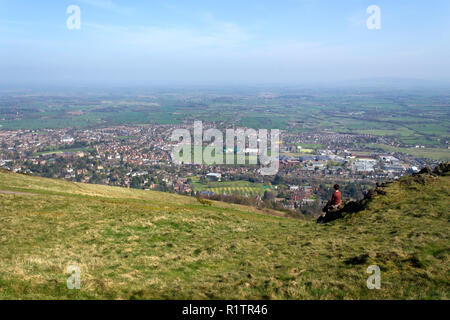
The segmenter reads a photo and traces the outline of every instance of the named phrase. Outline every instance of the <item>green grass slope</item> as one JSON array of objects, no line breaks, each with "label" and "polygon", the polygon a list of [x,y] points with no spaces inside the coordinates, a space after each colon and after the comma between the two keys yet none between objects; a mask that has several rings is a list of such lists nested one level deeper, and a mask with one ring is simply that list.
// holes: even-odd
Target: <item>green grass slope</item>
[{"label": "green grass slope", "polygon": [[[413,180],[393,183],[385,187],[386,195],[375,197],[362,211],[325,225],[264,214],[252,208],[215,202],[210,206],[202,206],[193,198],[162,193],[74,183],[0,172],[0,299],[308,299],[449,299],[449,201],[450,177],[429,178],[425,183]],[[67,290],[65,269],[70,265],[77,265],[81,270],[81,290]],[[375,264],[381,268],[381,290],[369,290],[366,285],[368,266]]]}]

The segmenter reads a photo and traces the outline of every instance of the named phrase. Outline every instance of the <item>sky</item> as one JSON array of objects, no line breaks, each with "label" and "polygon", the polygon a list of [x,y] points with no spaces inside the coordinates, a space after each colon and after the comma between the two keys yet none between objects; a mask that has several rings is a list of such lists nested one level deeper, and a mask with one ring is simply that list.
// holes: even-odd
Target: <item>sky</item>
[{"label": "sky", "polygon": [[[8,0],[0,0],[0,84],[82,85],[93,84],[101,85],[194,84],[292,84],[351,81],[362,79],[394,78],[450,82],[450,0],[341,0],[220,0],[197,1],[153,0],[146,1],[126,0]],[[366,10],[371,4],[380,7],[380,29],[368,29],[366,22],[371,15]],[[80,7],[80,29],[68,29],[67,21],[71,15],[66,9],[71,5]]]}]

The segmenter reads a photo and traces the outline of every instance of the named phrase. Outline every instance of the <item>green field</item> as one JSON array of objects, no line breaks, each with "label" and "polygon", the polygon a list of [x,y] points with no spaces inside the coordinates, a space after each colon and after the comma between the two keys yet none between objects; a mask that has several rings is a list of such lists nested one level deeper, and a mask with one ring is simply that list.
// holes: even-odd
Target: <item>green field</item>
[{"label": "green field", "polygon": [[194,191],[211,191],[218,195],[224,194],[228,195],[251,196],[255,196],[257,195],[262,196],[266,190],[271,190],[271,187],[258,183],[252,183],[245,181],[235,181],[233,182],[209,182],[205,184],[198,182],[194,182],[193,185]]},{"label": "green field", "polygon": [[91,148],[75,148],[63,149],[59,149],[55,148],[54,150],[43,151],[34,153],[33,156],[47,155],[54,154],[68,153],[83,152],[91,152],[95,149]]},{"label": "green field", "polygon": [[[74,183],[0,172],[0,222],[2,230],[0,237],[0,299],[306,299],[449,299],[449,235],[450,177],[431,179],[425,184],[407,180],[403,183],[395,183],[386,188],[387,196],[375,198],[365,210],[329,224],[320,226],[313,221],[290,219],[265,214],[249,207],[213,202],[212,206],[203,206],[194,198],[164,193]],[[381,267],[381,290],[369,290],[366,285],[368,275],[366,270],[371,264]],[[68,290],[66,268],[71,265],[79,266],[81,273],[81,290]]]},{"label": "green field", "polygon": [[368,144],[367,147],[371,148],[378,149],[389,152],[397,152],[411,155],[422,158],[427,158],[442,161],[450,161],[450,149],[428,148],[402,148],[381,144]]}]

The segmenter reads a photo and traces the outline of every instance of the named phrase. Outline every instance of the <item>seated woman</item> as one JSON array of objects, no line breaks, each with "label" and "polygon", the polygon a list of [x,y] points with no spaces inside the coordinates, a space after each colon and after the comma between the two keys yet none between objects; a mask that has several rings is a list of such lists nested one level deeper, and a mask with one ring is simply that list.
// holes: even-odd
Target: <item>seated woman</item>
[{"label": "seated woman", "polygon": [[340,186],[337,184],[335,184],[334,187],[335,190],[333,194],[331,199],[322,210],[325,214],[323,214],[317,219],[317,223],[325,223],[338,219],[342,217],[342,213],[340,212],[339,207],[340,207],[342,202],[341,199],[341,193],[339,190]]},{"label": "seated woman", "polygon": [[340,187],[338,184],[335,184],[334,187],[335,190],[330,201],[329,201],[323,209],[323,210],[321,211],[326,212],[331,209],[335,209],[339,208],[342,202],[341,199],[341,192],[339,191]]}]

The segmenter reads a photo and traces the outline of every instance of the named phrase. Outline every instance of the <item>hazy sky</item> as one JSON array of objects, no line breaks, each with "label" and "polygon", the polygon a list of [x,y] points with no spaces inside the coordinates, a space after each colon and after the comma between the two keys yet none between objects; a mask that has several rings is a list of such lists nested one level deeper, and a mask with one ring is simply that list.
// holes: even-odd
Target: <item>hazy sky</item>
[{"label": "hazy sky", "polygon": [[[292,0],[288,1],[244,0],[167,1],[105,0],[12,0],[8,1],[0,0],[0,84],[29,84],[151,84],[155,83],[170,84],[304,83],[311,81],[336,81],[365,78],[392,77],[450,81],[450,0],[369,0]],[[81,30],[69,30],[65,24],[69,16],[66,12],[68,5],[78,5],[81,10]],[[365,11],[369,5],[377,5],[381,10],[381,30],[369,30],[365,23],[370,15]]]}]

